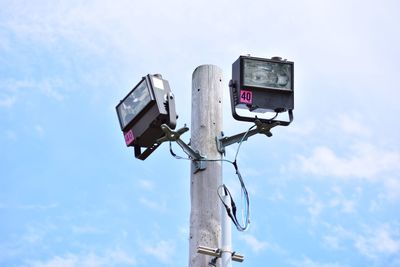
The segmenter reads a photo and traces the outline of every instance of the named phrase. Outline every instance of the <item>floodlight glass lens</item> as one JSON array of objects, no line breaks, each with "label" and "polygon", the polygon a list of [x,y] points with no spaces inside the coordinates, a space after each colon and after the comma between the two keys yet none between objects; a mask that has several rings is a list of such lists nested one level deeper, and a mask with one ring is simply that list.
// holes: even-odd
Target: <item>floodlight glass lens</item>
[{"label": "floodlight glass lens", "polygon": [[288,90],[292,90],[292,65],[285,63],[270,62],[254,60],[244,59],[244,85],[247,86],[265,87],[272,88]]},{"label": "floodlight glass lens", "polygon": [[151,98],[147,84],[145,80],[143,80],[130,94],[118,107],[118,111],[122,126],[124,128],[144,109],[151,100]]}]

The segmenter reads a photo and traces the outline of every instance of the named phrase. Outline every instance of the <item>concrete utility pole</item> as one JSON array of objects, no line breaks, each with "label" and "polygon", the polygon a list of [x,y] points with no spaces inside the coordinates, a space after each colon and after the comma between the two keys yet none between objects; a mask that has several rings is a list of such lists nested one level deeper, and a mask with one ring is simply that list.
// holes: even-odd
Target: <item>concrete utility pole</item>
[{"label": "concrete utility pole", "polygon": [[[221,220],[220,218],[221,206],[220,200],[217,194],[217,189],[222,183],[222,162],[218,161],[214,162],[207,162],[207,169],[194,173],[196,169],[193,162],[191,168],[191,203],[190,226],[189,255],[189,267],[208,267],[212,257],[196,253],[199,245],[217,248],[220,246],[221,234]],[[212,65],[203,65],[196,68],[192,76],[192,102],[191,125],[191,145],[194,150],[198,150],[200,154],[207,157],[207,159],[221,159],[222,155],[217,150],[215,138],[222,130],[222,107],[223,93],[222,84],[223,76],[222,71],[219,67]]]}]

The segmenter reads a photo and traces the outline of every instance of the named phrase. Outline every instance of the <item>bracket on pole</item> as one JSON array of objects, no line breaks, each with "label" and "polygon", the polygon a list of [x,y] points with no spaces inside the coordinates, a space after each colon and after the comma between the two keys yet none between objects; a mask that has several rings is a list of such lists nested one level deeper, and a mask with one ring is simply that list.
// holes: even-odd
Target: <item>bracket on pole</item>
[{"label": "bracket on pole", "polygon": [[181,135],[189,130],[189,128],[185,126],[177,131],[173,131],[167,124],[162,124],[161,127],[162,131],[166,134],[164,136],[157,140],[157,143],[160,144],[166,141],[173,141],[177,143],[189,157],[195,165],[195,173],[202,170],[206,170],[207,165],[205,160],[207,158],[201,155],[200,155],[199,151],[195,151],[187,144],[182,140],[180,138]]},{"label": "bracket on pole", "polygon": [[222,133],[221,131],[221,135],[216,137],[217,148],[219,152],[225,154],[225,147],[241,141],[246,141],[249,137],[259,133],[261,134],[265,134],[267,137],[271,137],[273,135],[270,131],[272,128],[281,124],[279,121],[264,123],[257,119],[258,120],[255,120],[256,129],[245,132],[228,137],[224,137],[223,131]]},{"label": "bracket on pole", "polygon": [[197,250],[197,254],[198,253],[215,257],[215,259],[219,258],[221,257],[223,252],[226,252],[231,253],[232,260],[238,262],[243,262],[244,260],[244,256],[239,254],[235,252],[229,251],[225,251],[221,249],[217,248],[211,248],[203,246],[198,246]]}]

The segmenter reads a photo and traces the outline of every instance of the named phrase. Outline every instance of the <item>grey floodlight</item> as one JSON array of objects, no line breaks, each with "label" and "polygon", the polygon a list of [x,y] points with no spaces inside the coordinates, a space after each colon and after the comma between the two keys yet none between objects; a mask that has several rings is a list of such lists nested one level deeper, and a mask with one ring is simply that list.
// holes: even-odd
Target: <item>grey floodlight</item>
[{"label": "grey floodlight", "polygon": [[[232,64],[232,79],[230,83],[231,105],[233,117],[238,120],[245,121],[254,121],[257,119],[263,122],[274,122],[274,119],[267,119],[257,118],[256,113],[272,112],[276,113],[289,112],[289,121],[277,121],[281,125],[289,125],[293,118],[294,100],[294,63],[289,61],[283,60],[279,57],[274,57],[270,59],[245,56],[241,56]],[[245,109],[253,113],[250,117],[239,115],[235,109]]]},{"label": "grey floodlight", "polygon": [[[121,128],[124,134],[125,140],[127,146],[133,146],[135,150],[135,157],[144,161],[160,144],[156,141],[164,135],[161,125],[164,124],[168,125],[170,128],[175,129],[176,121],[175,101],[167,80],[162,79],[162,76],[158,74],[154,75],[149,74],[142,78],[142,79],[116,107],[116,109]],[[141,148],[147,148],[142,154]]]}]

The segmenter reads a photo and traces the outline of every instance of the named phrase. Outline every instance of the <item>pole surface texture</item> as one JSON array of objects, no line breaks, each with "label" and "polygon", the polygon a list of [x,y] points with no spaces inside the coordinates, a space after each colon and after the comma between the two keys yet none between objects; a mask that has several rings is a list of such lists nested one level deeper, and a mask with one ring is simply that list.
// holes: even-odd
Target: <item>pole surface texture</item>
[{"label": "pole surface texture", "polygon": [[[195,167],[193,162],[191,168],[191,203],[190,226],[189,253],[189,267],[208,267],[212,257],[197,253],[197,247],[200,245],[215,248],[219,247],[221,238],[220,209],[221,204],[217,194],[218,186],[222,184],[222,162],[217,161],[213,162],[207,162],[207,169],[195,173]],[[206,156],[209,159],[221,159],[222,155],[217,150],[215,138],[222,130],[222,109],[223,91],[222,82],[223,78],[222,71],[219,67],[212,65],[203,65],[196,68],[192,76],[192,100],[191,123],[191,145],[194,150],[198,150],[202,156]],[[217,266],[220,266],[220,259]]]},{"label": "pole surface texture", "polygon": [[[220,265],[223,267],[231,267],[232,265],[232,250],[231,245],[232,247],[231,232],[231,222],[229,217],[224,206],[222,204],[221,207],[221,226],[222,230],[221,245],[222,252],[221,259],[222,264]],[[229,199],[228,195],[224,195],[223,198],[224,202],[231,208],[230,201],[230,197]]]}]

